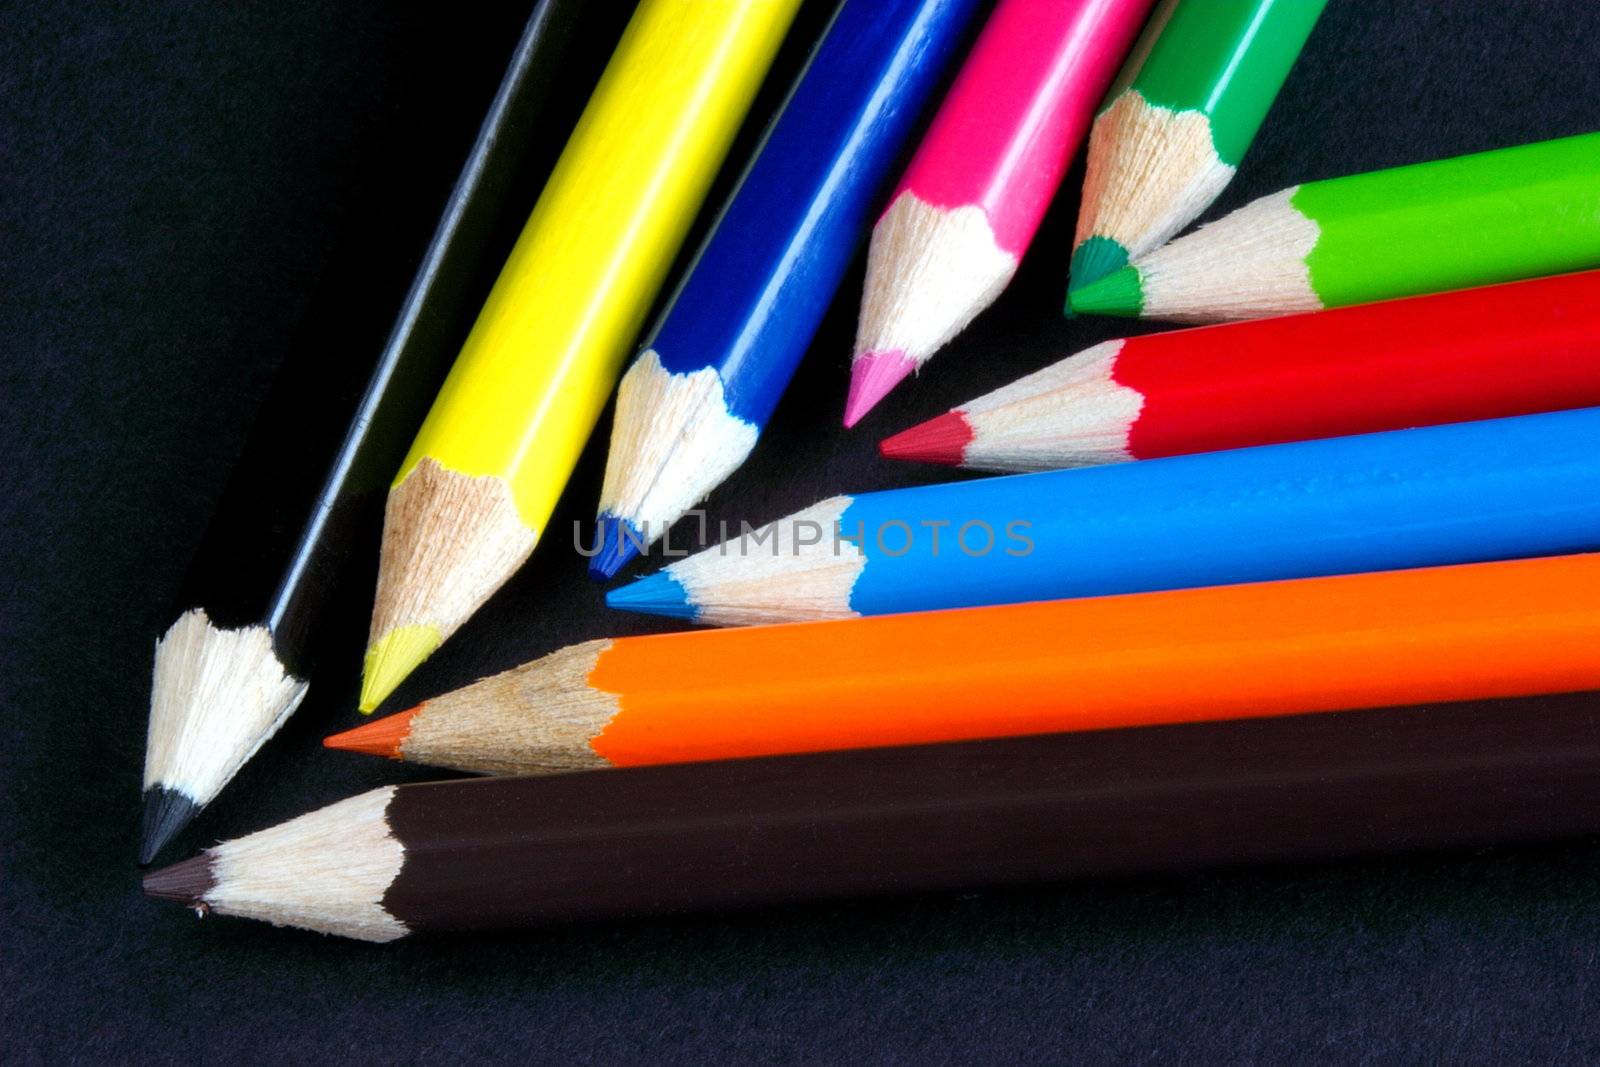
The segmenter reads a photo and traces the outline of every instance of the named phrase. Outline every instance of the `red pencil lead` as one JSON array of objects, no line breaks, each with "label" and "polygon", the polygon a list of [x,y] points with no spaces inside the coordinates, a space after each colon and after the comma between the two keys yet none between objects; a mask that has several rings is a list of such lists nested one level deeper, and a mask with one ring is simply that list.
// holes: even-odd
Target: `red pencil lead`
[{"label": "red pencil lead", "polygon": [[973,430],[962,412],[955,410],[938,416],[882,440],[879,445],[880,454],[886,458],[958,466],[964,461],[966,445],[973,439]]}]

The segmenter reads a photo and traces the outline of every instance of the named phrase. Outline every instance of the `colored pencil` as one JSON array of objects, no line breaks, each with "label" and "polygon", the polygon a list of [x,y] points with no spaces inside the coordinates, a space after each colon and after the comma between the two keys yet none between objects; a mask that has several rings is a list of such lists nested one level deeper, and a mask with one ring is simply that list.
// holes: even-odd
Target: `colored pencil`
[{"label": "colored pencil", "polygon": [[1483,698],[1600,688],[1599,555],[1577,555],[764,627],[711,630],[585,642],[325,740],[327,746],[465,771],[522,774],[668,763]]},{"label": "colored pencil", "polygon": [[146,894],[196,909],[374,941],[391,941],[424,932],[490,928],[918,891],[966,889],[1084,877],[1572,835],[1600,831],[1600,707],[1584,696],[1180,725],[537,777],[476,779],[381,788],[207,851],[143,879]]},{"label": "colored pencil", "polygon": [[799,0],[705,3],[698,0],[645,0],[639,6],[390,490],[360,706],[371,711],[457,628],[530,556],[621,369],[621,363],[797,9]]},{"label": "colored pencil", "polygon": [[[352,592],[343,565],[352,552],[376,540],[386,480],[404,453],[470,319],[469,295],[480,282],[482,252],[510,226],[520,183],[528,177],[537,142],[533,131],[579,6],[571,0],[540,0],[526,26],[364,392],[348,398],[354,413],[329,473],[320,486],[282,478],[281,464],[286,438],[311,431],[304,397],[288,371],[269,402],[184,583],[176,619],[156,644],[141,826],[140,862],[147,863],[211,800],[305,698],[331,607]],[[294,361],[298,378],[313,378],[326,352],[310,350]],[[340,411],[338,403],[317,410]]]},{"label": "colored pencil", "polygon": [[608,579],[742,464],[748,456],[808,346],[853,256],[890,169],[972,17],[977,0],[845,0],[795,86],[649,342],[622,379],[599,511],[599,548],[588,564],[594,577]]},{"label": "colored pencil", "polygon": [[1577,551],[1600,546],[1600,407],[1489,420],[837,497],[695,554],[607,596],[613,607],[726,625],[848,617],[1446,564]]},{"label": "colored pencil", "polygon": [[1600,270],[1296,315],[1208,326],[1104,342],[887,439],[879,447],[884,456],[1006,472],[1049,470],[1600,404]]},{"label": "colored pencil", "polygon": [[1091,116],[1151,6],[1151,0],[1000,0],[872,234],[844,422],[849,428],[993,302],[1013,276],[1090,123]]},{"label": "colored pencil", "polygon": [[1600,132],[1300,185],[1260,199],[1133,261],[1129,265],[1068,294],[1072,311],[1198,322],[1230,320],[1328,308],[1600,266]]},{"label": "colored pencil", "polygon": [[1165,0],[1154,16],[1096,118],[1089,139],[1087,167],[1072,260],[1071,288],[1091,283],[1169,240],[1205,209],[1229,183],[1322,12],[1327,0]]}]

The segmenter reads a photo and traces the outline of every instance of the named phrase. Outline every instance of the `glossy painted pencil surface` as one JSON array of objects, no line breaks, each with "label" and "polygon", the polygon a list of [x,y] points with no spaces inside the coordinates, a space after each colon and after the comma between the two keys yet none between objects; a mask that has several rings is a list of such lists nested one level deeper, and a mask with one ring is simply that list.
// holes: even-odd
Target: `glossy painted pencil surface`
[{"label": "glossy painted pencil surface", "polygon": [[326,739],[329,746],[466,771],[521,774],[692,761],[1509,696],[1600,688],[1599,556],[1579,555],[779,626],[726,629],[587,642],[428,701],[416,708]]},{"label": "glossy painted pencil surface", "polygon": [[1231,179],[1324,8],[1326,0],[1166,0],[1156,11],[1099,113],[1090,136],[1085,182],[1074,246],[1071,286],[1075,288],[1094,281],[1170,239],[1209,205]]},{"label": "glossy painted pencil surface", "polygon": [[879,201],[887,176],[958,44],[977,3],[973,0],[845,0],[656,330],[622,381],[599,514],[601,549],[589,564],[594,576],[607,579],[735,470],[748,455],[800,362],[866,229],[868,213]]},{"label": "glossy painted pencil surface", "polygon": [[481,779],[383,788],[229,843],[144,878],[145,894],[200,910],[383,942],[431,931],[468,930],[919,891],[965,889],[1073,878],[1590,833],[1600,830],[1600,708],[1588,695],[1184,725],[537,777]]},{"label": "glossy painted pencil surface", "polygon": [[[577,12],[575,1],[543,0],[534,8],[363,393],[349,397],[350,425],[320,488],[283,479],[279,464],[286,438],[311,433],[304,396],[283,386],[274,394],[186,578],[177,619],[157,644],[144,789],[140,860],[146,863],[205,806],[298,706],[308,690],[318,644],[325,639],[331,605],[353,592],[344,565],[357,548],[376,543],[384,489],[444,375],[454,346],[465,331],[485,249],[504,229],[537,147],[535,127]],[[307,352],[307,374],[312,380],[325,353]]]},{"label": "glossy painted pencil surface", "polygon": [[607,597],[608,605],[716,624],[737,624],[845,617],[1435,565],[1586,550],[1600,544],[1600,407],[1413,429],[838,497],[680,561]]},{"label": "glossy painted pencil surface", "polygon": [[530,555],[619,373],[622,360],[798,7],[798,0],[644,0],[635,14],[391,488],[361,704],[371,710],[486,600]]},{"label": "glossy painted pencil surface", "polygon": [[850,427],[993,301],[1013,276],[1089,125],[1090,117],[1149,10],[1151,0],[1000,0],[873,232],[844,422]]},{"label": "glossy painted pencil surface", "polygon": [[1070,295],[1071,310],[1183,321],[1217,321],[1322,309],[1600,266],[1600,132],[1298,185],[1263,198],[1162,247]]},{"label": "glossy painted pencil surface", "polygon": [[1194,328],[1105,342],[885,440],[879,448],[886,456],[1004,472],[1037,471],[1504,416],[1600,404],[1600,270],[1303,314]]}]

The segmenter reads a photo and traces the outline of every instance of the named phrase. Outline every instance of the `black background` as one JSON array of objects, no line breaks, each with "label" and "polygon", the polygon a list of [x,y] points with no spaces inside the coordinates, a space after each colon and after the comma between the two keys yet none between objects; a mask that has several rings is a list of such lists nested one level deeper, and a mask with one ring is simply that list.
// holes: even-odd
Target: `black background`
[{"label": "black background", "polygon": [[[1522,846],[950,897],[928,897],[371,946],[188,913],[140,898],[133,858],[151,652],[189,559],[280,365],[316,366],[327,387],[303,392],[302,424],[284,442],[283,478],[316,482],[349,401],[343,392],[364,379],[526,15],[524,4],[146,3],[0,5],[0,323],[5,399],[0,435],[0,622],[3,1053],[10,1062],[279,1060],[324,1055],[354,1063],[462,1056],[567,1062],[750,1060],[912,1062],[1316,1060],[1593,1061],[1600,1053],[1592,991],[1600,942],[1593,842]],[[1600,6],[1584,0],[1334,0],[1244,165],[1212,214],[1295,182],[1600,128]],[[767,520],[832,494],[934,477],[875,458],[875,439],[1124,328],[1058,317],[1080,166],[1011,290],[968,333],[850,435],[838,429],[860,274],[853,273],[756,455],[711,501],[711,518]],[[399,693],[393,707],[581,638],[663,627],[604,612],[565,531],[593,514],[604,433],[588,453],[536,559]],[[305,706],[166,856],[170,859],[376,785],[431,773],[319,749],[322,734],[351,725],[367,593],[361,593]],[[625,16],[625,5],[592,4],[550,124],[557,145]]]}]

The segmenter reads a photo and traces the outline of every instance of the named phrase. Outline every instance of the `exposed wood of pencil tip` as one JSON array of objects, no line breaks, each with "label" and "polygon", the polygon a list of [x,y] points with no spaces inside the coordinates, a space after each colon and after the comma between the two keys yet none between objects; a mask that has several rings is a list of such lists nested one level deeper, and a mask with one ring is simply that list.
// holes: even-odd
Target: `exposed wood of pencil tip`
[{"label": "exposed wood of pencil tip", "polygon": [[147,807],[140,849],[140,862],[149,862],[194,813],[211,801],[236,772],[278,729],[304,698],[309,683],[290,675],[276,657],[270,631],[258,625],[226,630],[214,625],[203,609],[195,608],[180,616],[157,643],[143,784]]},{"label": "exposed wood of pencil tip", "polygon": [[1096,345],[967,403],[952,413],[963,420],[968,432],[961,441],[940,420],[949,420],[948,414],[909,429],[882,442],[882,452],[888,457],[956,463],[968,469],[1007,472],[1026,472],[1131,461],[1133,457],[1129,449],[1130,432],[1144,405],[1143,394],[1116,381],[1114,371],[1124,341],[1114,340]]},{"label": "exposed wood of pencil tip", "polygon": [[973,204],[948,209],[927,203],[909,191],[902,192],[874,228],[869,248],[866,277],[855,345],[857,358],[872,353],[896,353],[919,367],[996,299],[1017,270],[1017,257],[999,247],[983,209]]},{"label": "exposed wood of pencil tip", "polygon": [[413,712],[391,716],[326,739],[327,747],[398,756],[406,760],[465,771],[492,774],[538,774],[602,768],[610,765],[591,745],[619,710],[618,696],[591,688],[587,679],[611,641],[597,640],[574,645],[428,701]]},{"label": "exposed wood of pencil tip", "polygon": [[847,538],[855,532],[841,528],[840,519],[852,500],[848,497],[834,497],[764,526],[747,535],[701,551],[666,568],[682,587],[696,611],[695,620],[714,625],[758,625],[776,622],[811,621],[857,617],[850,605],[850,593],[865,566],[866,556],[855,543],[835,536],[836,531]]},{"label": "exposed wood of pencil tip", "polygon": [[1096,120],[1090,135],[1082,202],[1074,243],[1078,245],[1097,235],[1117,241],[1131,259],[1164,244],[1215,200],[1236,171],[1216,155],[1209,119],[1200,111],[1175,111],[1150,105],[1136,89],[1128,89]]},{"label": "exposed wood of pencil tip", "polygon": [[198,910],[252,919],[370,941],[392,941],[411,931],[383,907],[384,896],[404,865],[404,848],[386,823],[385,812],[397,788],[389,785],[325,807],[262,831],[221,843],[199,855],[144,877],[144,891],[151,897],[175,901]]},{"label": "exposed wood of pencil tip", "polygon": [[1139,271],[1144,317],[1177,322],[1205,323],[1240,320],[1319,310],[1324,307],[1312,284],[1307,258],[1322,235],[1319,225],[1296,209],[1291,201],[1300,188],[1296,186],[1259,199],[1144,256],[1133,264]]},{"label": "exposed wood of pencil tip", "polygon": [[729,413],[721,377],[714,368],[705,367],[685,375],[665,371],[655,350],[646,350],[626,372],[619,387],[615,419],[600,501],[600,511],[627,520],[651,542],[736,470],[754,449],[760,432],[756,426]]},{"label": "exposed wood of pencil tip", "polygon": [[[524,525],[506,481],[494,476],[472,477],[455,472],[426,457],[389,493],[362,698],[362,708],[375,707],[428,655],[467,620],[531,554],[538,534]],[[425,640],[406,642],[396,638],[425,630]]]}]

